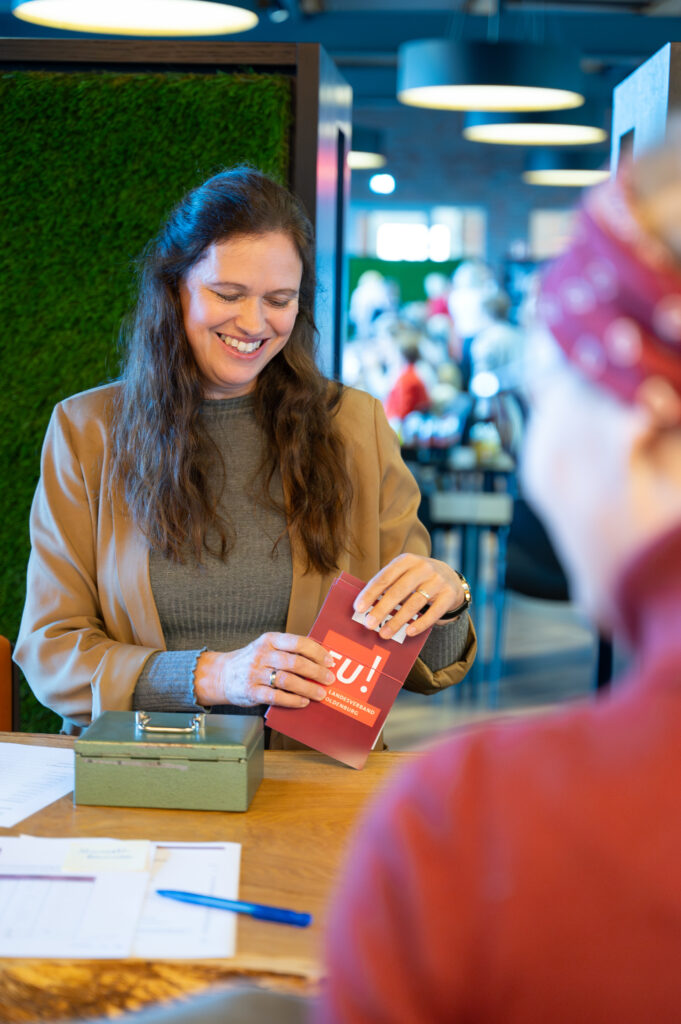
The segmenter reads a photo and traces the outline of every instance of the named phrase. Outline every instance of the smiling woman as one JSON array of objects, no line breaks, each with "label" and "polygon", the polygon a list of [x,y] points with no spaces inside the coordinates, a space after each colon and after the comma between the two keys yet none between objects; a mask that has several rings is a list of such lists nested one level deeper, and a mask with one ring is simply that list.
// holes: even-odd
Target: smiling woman
[{"label": "smiling woman", "polygon": [[258,236],[244,235],[210,246],[202,260],[192,268],[179,288],[187,337],[205,384],[206,398],[224,398],[241,396],[250,392],[260,371],[286,344],[296,322],[302,266],[300,257],[290,238],[282,232],[272,232]]},{"label": "smiling woman", "polygon": [[475,636],[466,611],[465,584],[450,566],[429,557],[429,537],[416,516],[421,495],[400,457],[398,442],[375,399],[325,379],[315,365],[313,230],[297,198],[259,172],[241,167],[216,175],[185,196],[143,254],[137,304],[122,331],[128,354],[121,380],[63,401],[54,410],[43,450],[42,473],[32,511],[28,594],[15,654],[38,698],[63,716],[66,730],[76,731],[104,710],[198,710],[261,715],[272,704],[295,708],[324,698],[333,676],[330,654],[307,635],[335,575],[344,570],[368,582],[357,605],[371,606],[380,620],[395,612],[380,634],[389,638],[405,623],[414,634],[435,625],[407,685],[430,693],[461,679],[475,654]]}]

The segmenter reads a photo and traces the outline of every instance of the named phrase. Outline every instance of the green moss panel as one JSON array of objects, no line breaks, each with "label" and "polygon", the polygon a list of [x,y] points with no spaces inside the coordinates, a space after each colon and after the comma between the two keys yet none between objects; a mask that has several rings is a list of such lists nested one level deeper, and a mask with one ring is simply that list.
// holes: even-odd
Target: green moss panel
[{"label": "green moss panel", "polygon": [[[30,504],[38,477],[41,444],[52,408],[61,398],[116,377],[119,369],[117,343],[120,321],[132,302],[135,258],[184,191],[226,166],[246,161],[285,183],[288,179],[292,86],[289,77],[248,72],[196,74],[91,72],[85,73],[16,72],[0,74],[0,377],[4,391],[0,408],[0,476],[3,498],[0,520],[0,632],[15,640],[24,600]],[[52,731],[60,726],[56,716],[40,707],[23,683],[21,729]]]}]

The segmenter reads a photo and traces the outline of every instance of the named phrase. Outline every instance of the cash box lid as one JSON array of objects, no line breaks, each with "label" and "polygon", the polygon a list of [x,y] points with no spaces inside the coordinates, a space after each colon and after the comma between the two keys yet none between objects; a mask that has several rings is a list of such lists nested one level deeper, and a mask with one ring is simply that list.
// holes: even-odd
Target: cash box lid
[{"label": "cash box lid", "polygon": [[181,758],[187,760],[205,760],[238,761],[247,760],[259,741],[263,730],[262,720],[259,716],[243,715],[213,715],[201,713],[170,713],[105,711],[75,741],[75,753],[92,757],[100,756],[166,758]]}]

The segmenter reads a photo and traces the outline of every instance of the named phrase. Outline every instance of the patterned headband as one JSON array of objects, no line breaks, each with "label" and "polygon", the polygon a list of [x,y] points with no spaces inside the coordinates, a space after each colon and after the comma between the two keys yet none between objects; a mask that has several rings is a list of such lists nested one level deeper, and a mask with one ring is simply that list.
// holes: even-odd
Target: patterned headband
[{"label": "patterned headband", "polygon": [[639,386],[650,377],[664,377],[681,397],[681,268],[664,245],[645,231],[633,216],[627,194],[626,176],[594,189],[578,212],[574,235],[567,251],[549,267],[543,278],[537,311],[567,356],[586,376],[628,401],[634,401]]}]

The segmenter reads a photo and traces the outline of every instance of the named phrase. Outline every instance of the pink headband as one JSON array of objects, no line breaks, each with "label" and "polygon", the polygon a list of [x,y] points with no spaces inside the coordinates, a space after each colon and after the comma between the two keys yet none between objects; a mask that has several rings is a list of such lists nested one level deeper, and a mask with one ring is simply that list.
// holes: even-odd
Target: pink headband
[{"label": "pink headband", "polygon": [[538,312],[565,353],[587,376],[629,402],[633,400],[640,385],[650,377],[664,377],[681,397],[681,268],[663,244],[645,231],[632,215],[624,180],[618,179],[591,191],[577,215],[574,236],[566,252],[549,267],[542,281]]}]

